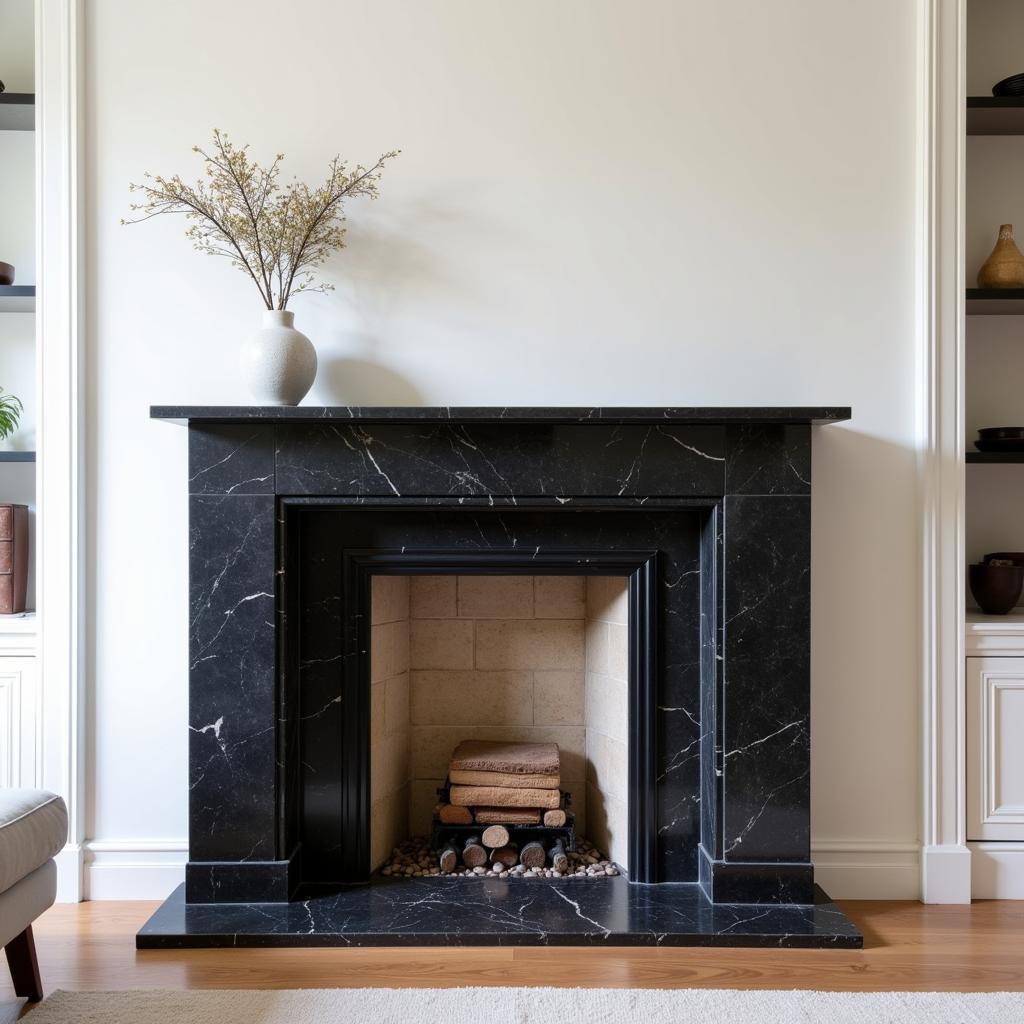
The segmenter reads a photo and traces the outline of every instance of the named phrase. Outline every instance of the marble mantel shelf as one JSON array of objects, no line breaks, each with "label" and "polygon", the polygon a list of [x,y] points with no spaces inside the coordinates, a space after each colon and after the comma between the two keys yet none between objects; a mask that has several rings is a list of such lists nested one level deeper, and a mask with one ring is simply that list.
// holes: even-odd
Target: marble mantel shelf
[{"label": "marble mantel shelf", "polygon": [[310,421],[343,421],[364,424],[413,424],[423,422],[447,422],[459,424],[508,424],[561,425],[594,423],[604,425],[654,425],[797,424],[820,425],[851,419],[850,407],[556,407],[331,407],[201,406],[156,405],[151,407],[151,418],[182,423],[243,424],[247,423],[292,424]]}]

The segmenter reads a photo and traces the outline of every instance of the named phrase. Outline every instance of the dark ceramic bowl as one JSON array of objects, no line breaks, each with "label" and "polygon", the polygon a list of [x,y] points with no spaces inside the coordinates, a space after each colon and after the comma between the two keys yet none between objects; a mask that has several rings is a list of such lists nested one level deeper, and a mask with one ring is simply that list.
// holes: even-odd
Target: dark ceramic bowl
[{"label": "dark ceramic bowl", "polygon": [[1011,562],[1015,565],[1024,567],[1024,552],[992,552],[984,555],[982,562],[988,563],[994,560],[1007,561]]},{"label": "dark ceramic bowl", "polygon": [[1024,588],[1024,566],[1012,565],[1007,566],[979,563],[969,565],[969,581],[971,592],[979,607],[984,613],[994,615],[1008,614],[1016,605]]},{"label": "dark ceramic bowl", "polygon": [[5,262],[0,262],[0,285],[13,285],[15,278],[15,266]]}]

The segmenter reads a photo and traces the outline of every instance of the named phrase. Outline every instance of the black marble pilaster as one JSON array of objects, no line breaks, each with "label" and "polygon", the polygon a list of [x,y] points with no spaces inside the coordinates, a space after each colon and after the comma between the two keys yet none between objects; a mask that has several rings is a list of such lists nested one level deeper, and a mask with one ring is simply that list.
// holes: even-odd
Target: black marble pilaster
[{"label": "black marble pilaster", "polygon": [[700,880],[714,900],[725,902],[810,902],[814,890],[809,846],[810,706],[810,436],[808,427],[751,425],[728,427],[727,491],[722,507],[723,535],[721,606],[713,610],[721,622],[721,674],[705,675],[704,714],[714,716],[714,740],[705,742],[703,792],[715,802],[704,810]]},{"label": "black marble pilaster", "polygon": [[187,871],[187,897],[194,901],[249,898],[257,891],[269,899],[287,898],[288,852],[278,849],[275,605],[276,599],[273,445],[262,433],[247,427],[223,426],[206,431],[192,431],[190,438],[190,732],[190,860]]}]

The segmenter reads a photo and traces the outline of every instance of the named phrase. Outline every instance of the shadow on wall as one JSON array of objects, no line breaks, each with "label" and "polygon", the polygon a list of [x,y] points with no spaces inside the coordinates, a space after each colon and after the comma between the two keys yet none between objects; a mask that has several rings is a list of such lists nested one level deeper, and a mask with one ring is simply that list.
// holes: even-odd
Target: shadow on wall
[{"label": "shadow on wall", "polygon": [[[386,405],[393,406],[412,406],[422,404],[422,395],[412,383],[393,369],[368,357],[361,358],[351,355],[333,355],[326,353],[321,355],[314,392],[327,404],[354,406]],[[345,346],[349,348],[372,348],[365,340],[362,346]]]},{"label": "shadow on wall", "polygon": [[[354,207],[347,228],[347,247],[326,262],[321,277],[338,289],[329,295],[309,293],[296,301],[296,326],[310,337],[318,351],[319,373],[307,404],[380,405],[417,405],[424,401],[417,387],[393,367],[401,366],[410,322],[428,322],[432,331],[477,335],[494,315],[506,315],[506,306],[519,300],[477,255],[483,243],[501,245],[507,259],[517,252],[523,273],[534,265],[533,252],[521,250],[521,242],[505,225],[480,215],[486,200],[465,189],[456,203],[446,194],[409,201],[393,193],[385,203]],[[452,253],[474,254],[457,260]]]}]

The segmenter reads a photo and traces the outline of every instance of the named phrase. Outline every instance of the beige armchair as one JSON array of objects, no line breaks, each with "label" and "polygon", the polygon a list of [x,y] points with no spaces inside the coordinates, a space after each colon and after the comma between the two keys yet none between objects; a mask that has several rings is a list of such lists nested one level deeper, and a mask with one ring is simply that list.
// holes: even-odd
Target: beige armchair
[{"label": "beige armchair", "polygon": [[53,859],[66,843],[68,828],[67,810],[64,801],[58,796],[42,790],[28,789],[0,789],[0,944],[4,945],[16,993],[34,1001],[42,998],[42,989],[32,930],[32,922],[54,903],[56,891],[56,865]]}]

